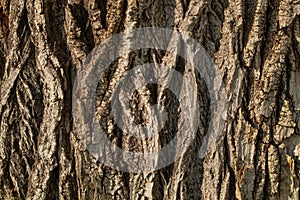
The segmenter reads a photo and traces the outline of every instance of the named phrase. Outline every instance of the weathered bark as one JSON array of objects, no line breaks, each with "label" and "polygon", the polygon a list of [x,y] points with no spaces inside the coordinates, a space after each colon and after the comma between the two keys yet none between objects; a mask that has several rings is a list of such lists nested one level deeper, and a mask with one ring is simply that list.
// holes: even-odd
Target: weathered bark
[{"label": "weathered bark", "polygon": [[[51,1],[47,0],[20,0],[16,1],[0,0],[0,7],[0,149],[0,199],[195,199],[299,199],[300,139],[299,131],[300,91],[300,2],[295,0],[247,0],[189,0],[185,1],[171,0],[154,1],[150,0],[88,0]],[[126,173],[115,170],[101,164],[81,146],[72,119],[72,90],[77,71],[93,48],[102,43],[109,37],[125,30],[141,27],[162,27],[184,31],[199,42],[214,59],[222,75],[228,101],[226,124],[216,148],[201,159],[198,153],[210,119],[209,114],[209,94],[201,77],[195,75],[201,107],[202,119],[197,136],[183,157],[165,168],[151,173]],[[112,65],[99,83],[96,105],[100,123],[104,124],[109,138],[122,148],[139,151],[148,151],[147,142],[135,140],[122,134],[119,129],[115,128],[106,113],[109,109],[109,102],[99,100],[111,96],[116,83],[125,72],[135,64],[153,61],[160,62],[173,67],[187,77],[185,62],[163,51],[153,49],[121,55],[117,62]],[[135,115],[144,117],[139,108],[147,108],[154,101],[160,101],[168,106],[174,118],[153,142],[158,145],[165,145],[176,133],[176,116],[181,114],[176,111],[176,99],[161,88],[150,86],[138,92],[135,97],[136,105]]]}]

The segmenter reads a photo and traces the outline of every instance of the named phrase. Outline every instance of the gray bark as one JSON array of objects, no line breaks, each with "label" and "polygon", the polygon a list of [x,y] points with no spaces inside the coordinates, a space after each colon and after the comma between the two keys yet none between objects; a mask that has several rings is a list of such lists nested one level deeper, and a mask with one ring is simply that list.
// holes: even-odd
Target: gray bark
[{"label": "gray bark", "polygon": [[[299,199],[300,140],[299,129],[300,93],[299,89],[300,77],[300,2],[295,0],[247,0],[189,0],[185,1],[173,0],[104,0],[20,0],[16,1],[0,0],[0,195],[1,199],[184,199]],[[92,49],[114,34],[140,27],[160,27],[182,30],[200,43],[214,60],[222,76],[228,102],[227,116],[224,130],[214,149],[201,159],[198,154],[210,120],[208,91],[202,78],[195,73],[202,118],[198,133],[184,156],[165,168],[150,173],[128,173],[112,169],[100,163],[81,146],[73,123],[72,112],[72,91],[76,73]],[[110,140],[124,149],[145,152],[152,149],[146,141],[141,141],[122,134],[112,123],[107,114],[109,110],[109,102],[99,100],[111,96],[116,83],[125,72],[136,64],[149,61],[164,62],[167,66],[172,66],[182,74],[188,77],[185,62],[163,51],[156,49],[148,49],[121,55],[117,62],[112,65],[99,83],[96,100],[97,115],[104,127]],[[134,113],[139,120],[147,120],[145,112],[152,102],[160,101],[168,107],[172,118],[169,125],[161,131],[159,136],[149,143],[162,146],[167,144],[176,133],[176,117],[181,114],[176,111],[176,99],[162,88],[150,86],[138,91],[133,100],[136,105]],[[167,97],[159,99],[163,95]]]}]

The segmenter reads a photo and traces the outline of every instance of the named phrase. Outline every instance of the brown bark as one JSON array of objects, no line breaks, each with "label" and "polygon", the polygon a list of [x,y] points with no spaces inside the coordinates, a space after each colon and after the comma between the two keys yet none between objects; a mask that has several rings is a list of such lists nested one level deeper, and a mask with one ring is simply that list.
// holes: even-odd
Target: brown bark
[{"label": "brown bark", "polygon": [[[66,0],[58,1],[42,0],[20,0],[16,1],[0,0],[0,194],[1,199],[195,199],[299,199],[300,138],[299,133],[300,93],[299,89],[300,75],[300,2],[295,0],[247,0],[189,0],[185,1],[171,0],[154,1],[150,0]],[[199,133],[183,157],[166,167],[157,171],[148,173],[130,173],[118,171],[101,164],[81,146],[73,123],[72,112],[72,91],[77,72],[91,50],[111,36],[126,30],[140,27],[163,27],[186,32],[203,46],[214,59],[222,75],[228,103],[226,124],[223,133],[214,150],[201,159],[198,154],[210,121],[209,112],[209,95],[202,78],[195,74],[200,102],[202,120],[199,126]],[[144,152],[149,150],[147,142],[135,140],[122,134],[112,123],[106,113],[109,109],[109,102],[98,100],[111,96],[116,83],[125,72],[136,64],[149,61],[163,62],[181,72],[184,76],[188,76],[184,62],[166,52],[154,49],[125,53],[109,69],[99,83],[97,90],[96,105],[100,123],[104,124],[109,138],[122,148]],[[150,86],[138,92],[134,98],[137,106],[135,114],[143,120],[144,113],[139,109],[149,107],[151,101],[160,101],[168,106],[174,118],[170,125],[161,131],[160,136],[152,141],[156,145],[166,145],[176,133],[176,115],[176,99],[170,94],[165,93],[166,99],[160,98],[165,88]]]}]

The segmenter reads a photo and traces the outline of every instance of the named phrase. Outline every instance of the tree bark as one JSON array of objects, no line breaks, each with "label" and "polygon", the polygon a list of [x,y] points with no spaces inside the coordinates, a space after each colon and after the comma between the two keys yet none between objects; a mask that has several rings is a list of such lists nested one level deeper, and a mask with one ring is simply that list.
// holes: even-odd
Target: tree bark
[{"label": "tree bark", "polygon": [[[53,199],[232,199],[299,199],[300,139],[299,131],[300,123],[300,2],[295,0],[247,0],[164,0],[160,1],[148,0],[54,0],[20,0],[16,1],[0,0],[0,195],[1,199],[28,199],[32,200]],[[195,73],[195,82],[197,86],[202,118],[196,137],[184,156],[165,168],[149,173],[129,173],[116,170],[100,163],[85,149],[81,146],[72,116],[72,93],[77,72],[91,51],[108,38],[123,31],[142,27],[160,27],[183,31],[200,43],[213,59],[222,77],[228,105],[225,126],[215,148],[203,158],[199,157],[199,150],[207,131],[210,119],[209,106],[210,99],[203,78]],[[147,141],[141,141],[123,134],[112,122],[108,116],[110,103],[100,99],[110,97],[122,75],[136,64],[147,62],[163,63],[168,66],[172,66],[184,76],[188,76],[186,64],[183,60],[158,49],[142,49],[129,53],[125,52],[107,71],[98,84],[96,95],[96,112],[110,140],[123,149],[144,152],[151,150]],[[160,86],[150,85],[136,92],[133,101],[136,105],[133,113],[139,121],[147,120],[146,111],[153,102],[161,102],[168,107],[171,118],[169,123],[151,143],[163,147],[177,134],[176,129],[179,125],[176,98]]]}]

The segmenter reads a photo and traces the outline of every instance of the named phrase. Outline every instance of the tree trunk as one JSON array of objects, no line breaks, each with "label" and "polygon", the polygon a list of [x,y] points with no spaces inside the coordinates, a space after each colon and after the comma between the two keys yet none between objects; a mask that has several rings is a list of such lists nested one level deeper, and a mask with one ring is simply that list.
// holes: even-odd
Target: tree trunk
[{"label": "tree trunk", "polygon": [[[146,0],[66,0],[20,0],[16,1],[0,0],[0,147],[0,199],[28,199],[32,200],[53,199],[255,199],[299,199],[300,173],[300,137],[299,133],[300,95],[300,2],[295,0],[249,0],[245,1],[235,0],[164,0],[160,1]],[[117,61],[111,64],[99,82],[95,98],[95,110],[99,121],[111,141],[122,149],[144,153],[153,149],[152,145],[161,147],[167,145],[178,132],[180,125],[180,118],[186,111],[178,111],[178,102],[171,92],[159,85],[151,84],[135,92],[132,99],[133,105],[133,114],[140,124],[147,119],[147,109],[154,103],[163,103],[168,110],[167,125],[160,131],[159,136],[144,140],[126,135],[111,120],[110,100],[117,83],[128,70],[141,63],[153,62],[171,66],[196,85],[201,117],[196,136],[185,153],[173,163],[155,171],[145,172],[126,172],[112,168],[100,162],[83,146],[75,125],[72,97],[77,75],[90,52],[115,34],[140,27],[161,27],[184,32],[197,41],[213,59],[218,73],[222,78],[223,96],[226,100],[226,112],[222,113],[225,123],[220,136],[211,149],[203,157],[198,154],[208,132],[212,114],[209,109],[211,100],[203,74],[192,71],[194,75],[188,75],[189,68],[184,60],[163,50],[155,49],[141,49],[131,52],[122,52]]]}]

